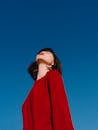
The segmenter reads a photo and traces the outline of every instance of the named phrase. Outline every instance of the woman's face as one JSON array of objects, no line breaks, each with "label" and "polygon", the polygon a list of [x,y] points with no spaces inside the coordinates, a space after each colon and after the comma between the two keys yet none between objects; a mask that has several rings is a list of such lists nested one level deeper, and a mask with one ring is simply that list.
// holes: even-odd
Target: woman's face
[{"label": "woman's face", "polygon": [[54,57],[52,53],[48,51],[41,51],[38,55],[37,53],[36,60],[36,61],[43,62],[49,65],[53,65],[54,63]]}]

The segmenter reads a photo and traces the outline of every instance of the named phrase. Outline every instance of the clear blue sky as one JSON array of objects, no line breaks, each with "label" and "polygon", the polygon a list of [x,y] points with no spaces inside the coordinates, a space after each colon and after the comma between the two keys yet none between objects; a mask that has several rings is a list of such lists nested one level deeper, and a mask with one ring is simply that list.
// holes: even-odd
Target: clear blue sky
[{"label": "clear blue sky", "polygon": [[34,0],[13,0],[4,0],[0,2],[0,130],[22,130],[22,117],[21,108],[22,104],[26,97],[26,96],[33,84],[33,80],[27,72],[27,68],[30,63],[35,60],[36,52],[41,49],[45,47],[51,47],[56,53],[60,59],[62,63],[63,67],[63,73],[64,81],[69,101],[71,113],[74,125],[75,130],[98,130],[98,2],[93,0],[83,0],[79,1],[73,0],[66,1],[58,0],[60,1],[46,0],[42,0],[34,2]]}]

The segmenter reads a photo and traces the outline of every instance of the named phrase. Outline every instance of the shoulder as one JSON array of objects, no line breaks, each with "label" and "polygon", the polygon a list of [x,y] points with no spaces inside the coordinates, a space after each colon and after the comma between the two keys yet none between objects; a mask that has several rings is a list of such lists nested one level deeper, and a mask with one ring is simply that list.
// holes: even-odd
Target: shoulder
[{"label": "shoulder", "polygon": [[48,76],[53,78],[53,77],[57,78],[58,77],[62,77],[62,76],[59,71],[55,70],[51,70],[48,72]]},{"label": "shoulder", "polygon": [[64,82],[63,78],[59,71],[55,70],[50,70],[47,75],[48,80],[50,83],[51,84],[55,83],[56,84],[61,85],[62,84],[63,86]]}]

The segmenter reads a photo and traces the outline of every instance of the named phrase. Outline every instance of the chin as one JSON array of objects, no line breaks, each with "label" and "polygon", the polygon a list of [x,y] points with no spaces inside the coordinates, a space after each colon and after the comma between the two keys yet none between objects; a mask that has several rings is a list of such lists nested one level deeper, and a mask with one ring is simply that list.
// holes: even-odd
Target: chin
[{"label": "chin", "polygon": [[43,58],[38,58],[37,61],[40,62],[45,62],[45,59]]},{"label": "chin", "polygon": [[39,63],[44,63],[48,65],[50,65],[50,64],[46,59],[42,58],[38,58],[37,61]]}]

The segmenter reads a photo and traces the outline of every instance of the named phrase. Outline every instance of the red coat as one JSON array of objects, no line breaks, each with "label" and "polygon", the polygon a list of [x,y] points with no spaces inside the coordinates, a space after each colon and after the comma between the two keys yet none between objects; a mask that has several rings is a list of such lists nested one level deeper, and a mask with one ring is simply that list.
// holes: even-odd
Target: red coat
[{"label": "red coat", "polygon": [[27,97],[22,106],[23,124],[23,130],[74,130],[71,117],[69,108],[66,94],[62,77],[60,73],[56,70],[51,70],[47,72],[46,75],[39,79],[35,81],[33,86],[30,91]]}]

